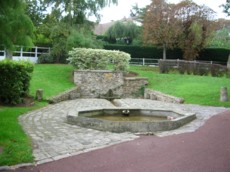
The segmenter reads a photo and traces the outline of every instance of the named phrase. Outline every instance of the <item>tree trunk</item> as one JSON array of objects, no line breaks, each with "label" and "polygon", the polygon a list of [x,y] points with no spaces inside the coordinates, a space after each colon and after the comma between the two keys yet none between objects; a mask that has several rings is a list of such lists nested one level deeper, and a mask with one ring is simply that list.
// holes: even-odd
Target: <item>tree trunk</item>
[{"label": "tree trunk", "polygon": [[166,60],[166,44],[163,44],[163,60]]}]

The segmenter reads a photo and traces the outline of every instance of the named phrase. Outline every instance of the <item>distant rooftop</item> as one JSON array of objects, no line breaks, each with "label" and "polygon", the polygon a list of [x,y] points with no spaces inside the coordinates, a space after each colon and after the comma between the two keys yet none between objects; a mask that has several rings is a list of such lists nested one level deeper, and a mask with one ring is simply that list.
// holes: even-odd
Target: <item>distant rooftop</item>
[{"label": "distant rooftop", "polygon": [[[94,31],[94,34],[98,35],[102,35],[116,22],[118,22],[116,21],[115,21],[111,20],[113,21],[107,23],[101,24],[97,24],[95,27],[93,33]],[[126,22],[133,21],[135,21],[135,18],[131,17],[128,18],[124,17],[123,19],[117,21]]]}]

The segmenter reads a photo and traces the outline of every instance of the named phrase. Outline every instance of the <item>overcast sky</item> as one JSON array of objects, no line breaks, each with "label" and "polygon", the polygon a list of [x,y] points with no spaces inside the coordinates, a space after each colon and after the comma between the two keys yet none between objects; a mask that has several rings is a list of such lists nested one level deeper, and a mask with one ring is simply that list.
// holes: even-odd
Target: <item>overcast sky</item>
[{"label": "overcast sky", "polygon": [[[117,20],[121,19],[125,17],[129,17],[132,6],[136,4],[137,3],[139,7],[145,7],[145,6],[150,4],[151,2],[151,0],[118,0],[118,5],[112,5],[109,7],[104,8],[100,13],[101,14],[102,14],[101,22],[99,23],[106,23],[111,21],[112,20]],[[219,18],[223,18],[230,19],[226,14],[221,11],[224,10],[220,7],[218,7],[222,4],[225,4],[226,0],[194,0],[192,1],[198,4],[198,5],[202,5],[204,4],[208,6],[217,12],[217,17]],[[167,0],[167,2],[173,3],[177,3],[181,1],[182,0]]]}]

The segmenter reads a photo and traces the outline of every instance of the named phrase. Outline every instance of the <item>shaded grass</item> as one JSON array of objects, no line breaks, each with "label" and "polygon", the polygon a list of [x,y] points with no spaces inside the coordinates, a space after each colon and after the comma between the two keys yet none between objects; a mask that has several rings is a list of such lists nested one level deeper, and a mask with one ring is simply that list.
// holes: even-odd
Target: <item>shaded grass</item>
[{"label": "shaded grass", "polygon": [[220,96],[220,88],[223,86],[227,87],[230,91],[230,79],[225,77],[200,76],[192,75],[182,75],[176,72],[174,72],[167,74],[160,74],[158,68],[152,67],[131,66],[130,70],[139,73],[141,76],[149,78],[149,83],[148,87],[152,89],[160,91],[164,93],[184,98],[186,103],[205,105],[216,106],[221,106],[230,107],[230,101],[226,102],[219,102]]},{"label": "shaded grass", "polygon": [[[21,126],[18,121],[19,116],[32,110],[40,108],[46,106],[47,102],[36,102],[34,107],[0,107],[0,147],[3,148],[3,151],[0,155],[0,165],[11,165],[21,163],[33,162],[32,149],[32,144],[30,139],[24,132]],[[59,93],[69,89],[74,86],[71,75],[73,70],[72,66],[68,65],[35,65],[35,68],[32,77],[30,88],[30,94],[34,96],[37,89],[44,89],[44,98],[48,98],[48,97],[56,95]]]}]

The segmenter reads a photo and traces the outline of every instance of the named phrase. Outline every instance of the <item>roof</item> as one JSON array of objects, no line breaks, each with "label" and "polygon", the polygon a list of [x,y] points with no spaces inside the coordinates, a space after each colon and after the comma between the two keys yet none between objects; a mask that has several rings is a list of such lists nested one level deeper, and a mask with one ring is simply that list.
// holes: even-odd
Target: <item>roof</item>
[{"label": "roof", "polygon": [[[94,31],[94,34],[98,35],[102,35],[116,22],[118,22],[116,21],[112,21],[107,23],[101,24],[97,24],[95,27],[93,33]],[[118,21],[125,22],[134,21],[135,19],[135,17],[132,17],[128,18],[124,17],[123,19],[119,20]]]}]

